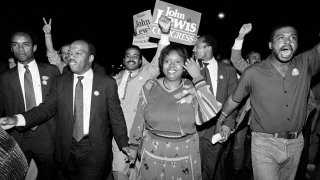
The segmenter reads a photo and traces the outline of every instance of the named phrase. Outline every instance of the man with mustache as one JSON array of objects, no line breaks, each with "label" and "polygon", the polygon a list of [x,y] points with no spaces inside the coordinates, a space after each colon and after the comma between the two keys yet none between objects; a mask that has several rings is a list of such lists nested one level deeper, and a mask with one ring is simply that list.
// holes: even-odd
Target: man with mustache
[{"label": "man with mustache", "polygon": [[270,37],[269,47],[272,51],[270,55],[264,60],[259,63],[249,67],[245,70],[241,76],[240,81],[233,95],[229,97],[223,108],[216,124],[216,132],[222,133],[224,137],[229,138],[230,132],[222,130],[221,126],[223,125],[226,118],[239,104],[245,97],[250,96],[251,106],[251,123],[252,137],[251,148],[254,179],[280,179],[293,180],[295,177],[301,154],[304,144],[304,140],[301,131],[306,122],[308,98],[309,94],[311,77],[320,71],[320,43],[309,50],[297,55],[295,53],[298,47],[298,36],[297,31],[292,25],[282,25],[274,28]]},{"label": "man with mustache", "polygon": [[[158,60],[161,50],[170,43],[168,40],[170,31],[171,21],[168,17],[163,16],[159,18],[159,26],[162,33],[155,56],[151,62],[143,61],[142,53],[139,47],[134,45],[130,45],[125,51],[123,62],[125,70],[121,71],[118,75],[114,76],[117,82],[118,88],[118,92],[121,103],[121,106],[125,117],[128,133],[129,133],[135,116],[140,90],[147,80],[157,77],[160,73],[158,65]],[[123,173],[125,169],[129,164],[125,162],[125,154],[121,151],[119,149],[114,139],[113,140],[113,175],[115,180],[125,180],[129,177]]]},{"label": "man with mustache", "polygon": [[57,135],[56,136],[56,158],[60,162],[65,173],[69,179],[100,180],[105,179],[111,170],[111,131],[108,124],[111,123],[112,131],[117,143],[119,147],[125,154],[129,154],[128,139],[125,122],[117,92],[117,86],[115,80],[111,77],[96,72],[92,70],[92,65],[95,55],[95,47],[89,42],[81,39],[71,42],[69,51],[70,59],[69,64],[71,71],[56,77],[53,82],[49,93],[42,104],[24,113],[9,117],[3,118],[0,120],[3,124],[5,129],[12,128],[12,126],[22,126],[26,128],[45,122],[50,117],[57,115],[56,124]]}]

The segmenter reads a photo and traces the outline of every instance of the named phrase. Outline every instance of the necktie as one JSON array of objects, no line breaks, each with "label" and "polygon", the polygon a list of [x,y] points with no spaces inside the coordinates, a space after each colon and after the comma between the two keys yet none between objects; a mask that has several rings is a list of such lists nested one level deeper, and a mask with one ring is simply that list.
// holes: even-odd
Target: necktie
[{"label": "necktie", "polygon": [[207,66],[210,64],[206,62],[203,62],[203,66],[204,65],[202,72],[201,70],[203,77],[204,75],[205,80],[210,87],[210,90],[213,94],[212,84],[210,76],[210,74],[209,70]]},{"label": "necktie", "polygon": [[81,80],[85,77],[81,76],[78,76],[78,81],[76,85],[75,91],[74,110],[74,117],[73,134],[73,138],[78,142],[84,137],[83,126],[83,86]]},{"label": "necktie", "polygon": [[131,78],[132,71],[130,71],[125,85],[124,90],[123,98],[122,99],[124,100],[126,96],[128,83]]},{"label": "necktie", "polygon": [[[28,67],[28,65],[25,65],[24,67],[26,71],[25,70],[24,77],[24,88],[25,92],[26,108],[27,111],[31,109],[35,106],[36,106],[36,100],[34,90],[33,84],[32,77],[31,73]],[[36,126],[32,128],[33,131],[36,130],[37,126]]]}]

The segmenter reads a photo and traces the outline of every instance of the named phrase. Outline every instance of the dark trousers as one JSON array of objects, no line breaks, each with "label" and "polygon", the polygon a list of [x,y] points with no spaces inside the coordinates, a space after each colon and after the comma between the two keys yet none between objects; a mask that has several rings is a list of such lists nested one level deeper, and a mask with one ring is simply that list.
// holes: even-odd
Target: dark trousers
[{"label": "dark trousers", "polygon": [[70,159],[68,165],[66,174],[67,172],[68,179],[73,180],[95,180],[106,179],[106,175],[110,172],[106,172],[106,162],[102,162],[94,156],[89,142],[89,138],[85,138],[77,142],[73,139],[71,149]]},{"label": "dark trousers", "polygon": [[202,179],[205,180],[211,180],[213,179],[220,180],[226,179],[225,170],[225,164],[224,160],[223,160],[225,156],[224,151],[224,147],[223,149],[224,144],[218,143],[217,143],[213,145],[209,140],[204,138],[200,138],[200,149],[201,163]]},{"label": "dark trousers", "polygon": [[48,130],[46,126],[39,126],[35,131],[29,130],[24,132],[20,134],[23,138],[22,142],[19,143],[19,145],[23,151],[27,159],[28,163],[30,163],[31,159],[34,159],[36,165],[38,170],[37,180],[52,180],[56,179],[56,174],[57,174],[55,162],[54,157],[54,144],[51,136],[48,132]]}]

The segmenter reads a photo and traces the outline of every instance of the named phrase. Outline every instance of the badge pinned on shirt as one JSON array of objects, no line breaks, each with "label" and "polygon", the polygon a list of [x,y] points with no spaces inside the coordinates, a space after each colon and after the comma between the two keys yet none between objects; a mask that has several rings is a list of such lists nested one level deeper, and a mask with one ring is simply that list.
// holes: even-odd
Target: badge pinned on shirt
[{"label": "badge pinned on shirt", "polygon": [[47,85],[47,80],[50,78],[47,76],[43,76],[41,77],[42,79],[42,83],[43,85]]},{"label": "badge pinned on shirt", "polygon": [[295,67],[292,71],[292,76],[298,76],[299,74],[299,70],[296,68]]},{"label": "badge pinned on shirt", "polygon": [[94,91],[94,95],[97,96],[99,96],[99,91]]}]

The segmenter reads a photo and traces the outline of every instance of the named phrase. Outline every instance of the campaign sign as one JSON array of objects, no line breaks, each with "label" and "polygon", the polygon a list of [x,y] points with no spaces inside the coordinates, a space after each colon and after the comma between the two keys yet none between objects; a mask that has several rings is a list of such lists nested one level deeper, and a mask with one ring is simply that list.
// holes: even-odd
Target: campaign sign
[{"label": "campaign sign", "polygon": [[157,47],[157,43],[149,42],[149,36],[147,35],[148,31],[150,28],[151,20],[152,22],[151,10],[147,10],[132,16],[134,17],[133,18],[133,20],[135,35],[133,36],[133,40],[132,44],[135,45],[139,46],[142,49],[153,48]]},{"label": "campaign sign", "polygon": [[172,22],[170,33],[170,41],[182,44],[189,45],[193,45],[196,40],[201,18],[201,13],[188,9],[183,7],[157,0],[154,9],[151,23],[148,32],[148,36],[156,38],[160,38],[161,31],[158,25],[158,20],[162,15],[166,16],[170,18]]}]

